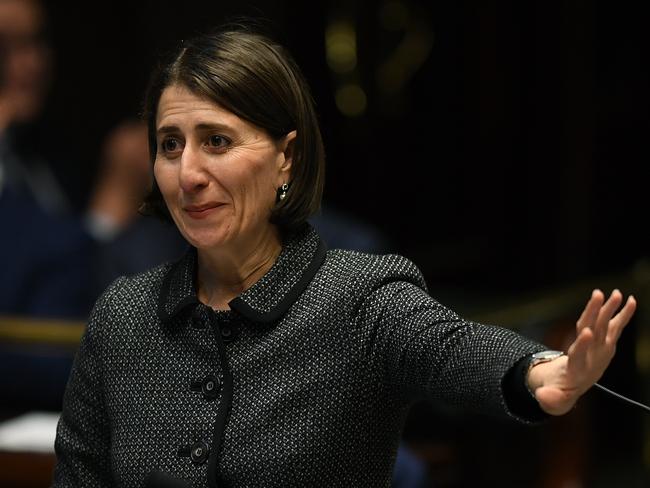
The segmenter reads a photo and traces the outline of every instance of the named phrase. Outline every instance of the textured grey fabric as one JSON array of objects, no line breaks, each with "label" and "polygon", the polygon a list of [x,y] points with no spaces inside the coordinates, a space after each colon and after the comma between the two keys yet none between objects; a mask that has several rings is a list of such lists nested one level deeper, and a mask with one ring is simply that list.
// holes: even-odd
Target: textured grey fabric
[{"label": "textured grey fabric", "polygon": [[[57,462],[54,487],[141,487],[149,473],[156,470],[187,481],[191,487],[388,487],[404,417],[412,400],[423,395],[493,414],[510,416],[501,391],[501,378],[521,357],[545,348],[510,331],[467,322],[429,296],[419,270],[405,258],[396,255],[378,256],[334,249],[319,257],[319,238],[313,229],[307,228],[287,242],[276,264],[262,279],[231,304],[231,312],[215,312],[197,301],[194,286],[196,259],[193,251],[175,265],[164,265],[136,277],[118,279],[97,302],[84,335],[67,390],[56,441]],[[187,457],[201,439],[210,447],[210,458]],[[205,390],[206,378],[214,377],[221,386],[211,397]]]}]

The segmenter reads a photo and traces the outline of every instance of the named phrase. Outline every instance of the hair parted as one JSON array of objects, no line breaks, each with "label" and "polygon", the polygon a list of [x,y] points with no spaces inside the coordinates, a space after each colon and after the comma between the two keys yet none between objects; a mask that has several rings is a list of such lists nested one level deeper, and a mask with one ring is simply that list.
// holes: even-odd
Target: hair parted
[{"label": "hair parted", "polygon": [[[157,154],[156,119],[159,101],[164,89],[175,84],[184,86],[198,96],[213,101],[243,119],[267,131],[272,138],[279,139],[293,130],[297,132],[293,150],[290,187],[285,198],[277,202],[271,214],[270,221],[286,232],[299,228],[319,209],[323,191],[325,172],[325,154],[313,100],[308,86],[299,68],[287,50],[264,35],[257,32],[247,23],[225,24],[208,33],[183,42],[160,64],[151,77],[144,101],[144,116],[147,126],[151,161],[153,165]],[[170,221],[171,217],[155,180],[141,208],[141,214],[156,215]]]}]

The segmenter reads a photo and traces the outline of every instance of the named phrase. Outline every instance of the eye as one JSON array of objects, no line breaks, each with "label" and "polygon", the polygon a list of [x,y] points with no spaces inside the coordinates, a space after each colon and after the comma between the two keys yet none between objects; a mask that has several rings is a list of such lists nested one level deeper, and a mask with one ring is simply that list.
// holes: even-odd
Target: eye
[{"label": "eye", "polygon": [[173,137],[167,137],[160,143],[160,147],[163,153],[167,154],[176,152],[181,149],[181,145],[179,140]]},{"label": "eye", "polygon": [[230,140],[222,136],[218,135],[210,135],[207,141],[207,145],[211,148],[222,150],[225,150],[230,143]]}]

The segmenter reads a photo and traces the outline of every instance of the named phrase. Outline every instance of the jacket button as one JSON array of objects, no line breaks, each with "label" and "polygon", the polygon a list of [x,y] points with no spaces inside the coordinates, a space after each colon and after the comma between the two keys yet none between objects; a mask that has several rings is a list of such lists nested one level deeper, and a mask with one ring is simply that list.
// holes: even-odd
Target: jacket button
[{"label": "jacket button", "polygon": [[231,323],[223,324],[220,328],[220,333],[222,338],[225,343],[229,343],[233,341],[237,334],[236,324]]},{"label": "jacket button", "polygon": [[212,400],[217,398],[220,385],[219,381],[216,377],[212,376],[207,376],[203,381],[201,386],[201,390],[205,399]]},{"label": "jacket button", "polygon": [[203,464],[208,459],[209,451],[209,447],[205,441],[198,441],[191,445],[190,452],[190,457],[193,463],[198,464]]}]

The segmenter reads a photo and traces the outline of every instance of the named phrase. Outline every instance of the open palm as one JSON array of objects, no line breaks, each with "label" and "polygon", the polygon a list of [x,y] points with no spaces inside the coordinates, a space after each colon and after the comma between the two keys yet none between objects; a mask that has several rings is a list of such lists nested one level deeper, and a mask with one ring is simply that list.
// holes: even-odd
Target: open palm
[{"label": "open palm", "polygon": [[624,298],[619,290],[614,290],[606,301],[603,293],[599,290],[594,291],[577,323],[577,337],[568,350],[566,355],[553,361],[535,366],[529,373],[528,381],[543,411],[553,415],[560,415],[569,411],[575,404],[579,397],[591,387],[604,373],[615,353],[617,342],[624,328],[633,316],[636,306],[635,298],[630,296],[623,307],[619,310]]}]

